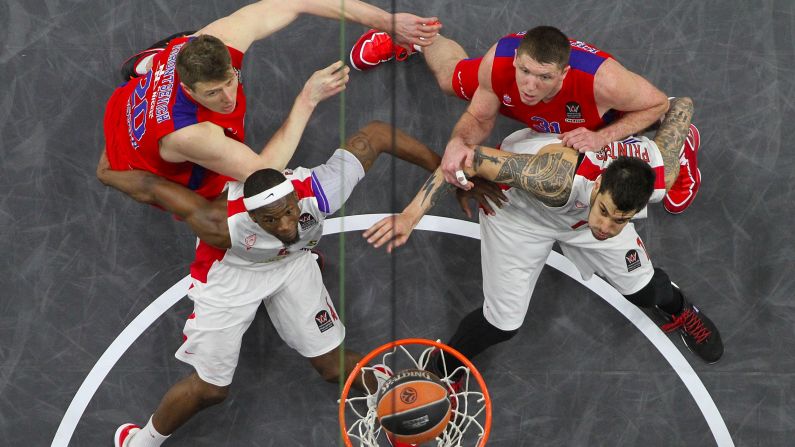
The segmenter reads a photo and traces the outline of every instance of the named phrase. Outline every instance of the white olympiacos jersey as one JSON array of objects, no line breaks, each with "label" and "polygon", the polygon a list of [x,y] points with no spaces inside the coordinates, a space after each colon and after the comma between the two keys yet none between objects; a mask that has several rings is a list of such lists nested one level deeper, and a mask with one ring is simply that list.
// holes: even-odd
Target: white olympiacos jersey
[{"label": "white olympiacos jersey", "polygon": [[298,204],[300,211],[298,223],[298,240],[294,243],[286,246],[282,241],[265,231],[251,219],[243,203],[243,182],[228,182],[228,224],[232,247],[226,250],[221,250],[199,241],[196,252],[196,258],[191,268],[191,274],[194,279],[206,283],[208,272],[216,261],[229,266],[248,269],[265,270],[270,269],[317,245],[322,235],[324,219],[335,210],[329,208],[329,203],[324,190],[313,171],[306,168],[298,168],[293,171],[285,170],[285,175],[292,183],[298,198]]},{"label": "white olympiacos jersey", "polygon": [[[590,206],[590,199],[596,179],[617,156],[630,156],[639,158],[650,165],[656,176],[653,192],[649,202],[659,202],[666,195],[663,158],[655,142],[645,137],[630,137],[623,140],[611,143],[598,152],[587,152],[581,157],[581,161],[576,170],[572,186],[572,191],[566,204],[560,207],[549,207],[542,203],[530,193],[516,188],[509,190],[509,199],[512,205],[532,214],[535,220],[551,228],[566,229],[576,229],[587,223]],[[508,136],[503,142],[500,149],[519,154],[534,154],[547,145],[561,143],[560,134],[537,133],[529,129],[522,129]],[[645,208],[638,215],[645,216]]]},{"label": "white olympiacos jersey", "polygon": [[282,241],[267,232],[251,219],[243,204],[243,182],[230,182],[228,192],[228,222],[232,246],[222,261],[227,264],[239,267],[260,269],[267,268],[275,262],[288,259],[304,250],[308,250],[317,245],[322,235],[323,225],[326,215],[323,209],[324,192],[310,169],[298,168],[294,171],[286,171],[285,175],[292,183],[298,198],[299,215],[298,224],[298,240],[294,243],[286,246]]}]

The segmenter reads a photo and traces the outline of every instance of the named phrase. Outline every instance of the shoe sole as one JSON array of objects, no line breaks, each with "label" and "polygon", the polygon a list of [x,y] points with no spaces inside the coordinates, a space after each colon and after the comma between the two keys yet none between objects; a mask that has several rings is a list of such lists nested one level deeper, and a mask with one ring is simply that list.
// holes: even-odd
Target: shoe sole
[{"label": "shoe sole", "polygon": [[[114,447],[123,447],[126,445],[123,443],[119,443],[118,441],[121,434],[126,429],[130,426],[134,426],[136,424],[128,423],[122,425],[118,427],[114,435]],[[130,430],[131,432],[126,439],[130,438],[134,432],[131,431],[134,430],[136,432],[140,430],[140,428],[136,427]]]}]

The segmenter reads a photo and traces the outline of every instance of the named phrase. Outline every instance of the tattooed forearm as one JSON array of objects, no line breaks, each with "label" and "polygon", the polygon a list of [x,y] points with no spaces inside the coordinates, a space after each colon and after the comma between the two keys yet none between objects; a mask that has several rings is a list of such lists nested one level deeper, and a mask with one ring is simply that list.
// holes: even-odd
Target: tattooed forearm
[{"label": "tattooed forearm", "polygon": [[428,179],[422,187],[421,190],[421,200],[420,204],[424,210],[429,210],[436,204],[440,197],[452,189],[455,186],[446,183],[440,169],[437,169]]},{"label": "tattooed forearm", "polygon": [[654,138],[663,158],[667,188],[670,188],[678,175],[680,169],[679,160],[679,154],[688,132],[694,109],[692,99],[685,97],[680,97],[672,100],[668,111]]},{"label": "tattooed forearm", "polygon": [[473,164],[478,170],[478,175],[487,179],[522,189],[531,193],[539,200],[549,206],[561,206],[565,204],[571,192],[571,187],[575,169],[574,163],[564,158],[563,152],[551,152],[539,155],[503,153],[497,156],[485,154],[478,146],[475,152],[475,160]]},{"label": "tattooed forearm", "polygon": [[483,153],[482,146],[476,146],[474,150],[473,167],[476,170],[482,165],[486,162],[492,163],[496,165],[500,164],[500,160],[499,157],[491,156]]}]

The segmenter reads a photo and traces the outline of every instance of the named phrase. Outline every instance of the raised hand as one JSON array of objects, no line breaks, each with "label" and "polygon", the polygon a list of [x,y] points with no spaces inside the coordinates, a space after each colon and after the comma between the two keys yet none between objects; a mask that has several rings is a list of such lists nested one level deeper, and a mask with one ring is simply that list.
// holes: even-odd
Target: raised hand
[{"label": "raised hand", "polygon": [[415,225],[410,217],[402,213],[386,217],[377,222],[363,233],[363,237],[375,248],[380,248],[382,245],[387,244],[386,249],[389,254],[393,249],[405,244],[414,228]]},{"label": "raised hand", "polygon": [[320,102],[333,96],[344,90],[349,79],[350,68],[344,65],[343,61],[337,61],[327,67],[317,71],[306,81],[302,92],[313,107]]}]

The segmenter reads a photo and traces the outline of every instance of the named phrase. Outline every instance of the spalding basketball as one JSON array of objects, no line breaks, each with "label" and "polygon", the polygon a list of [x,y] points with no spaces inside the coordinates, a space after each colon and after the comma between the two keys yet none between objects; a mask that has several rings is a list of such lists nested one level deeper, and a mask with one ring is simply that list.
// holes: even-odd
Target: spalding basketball
[{"label": "spalding basketball", "polygon": [[379,392],[377,402],[377,413],[381,426],[390,433],[398,441],[414,444],[419,444],[434,439],[444,430],[450,420],[452,411],[447,389],[441,382],[438,377],[429,371],[413,369],[408,369],[398,372],[384,383]]}]

